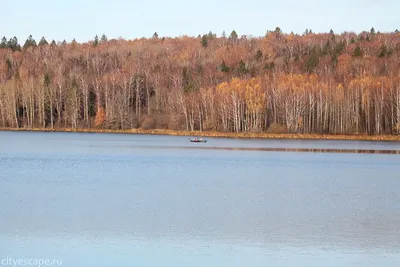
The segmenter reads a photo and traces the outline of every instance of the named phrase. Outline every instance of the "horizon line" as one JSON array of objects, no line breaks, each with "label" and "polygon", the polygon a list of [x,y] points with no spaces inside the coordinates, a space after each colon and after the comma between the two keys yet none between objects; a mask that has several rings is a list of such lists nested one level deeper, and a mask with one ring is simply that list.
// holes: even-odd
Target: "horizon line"
[{"label": "horizon line", "polygon": [[[82,40],[78,41],[75,37],[71,38],[65,38],[61,40],[58,40],[44,36],[36,37],[37,39],[31,34],[24,39],[19,39],[16,35],[12,36],[6,36],[4,35],[0,38],[5,38],[9,40],[16,37],[19,42],[27,39],[31,36],[36,42],[44,38],[48,41],[53,41],[53,40],[57,43],[61,43],[65,41],[68,43],[75,41],[82,44],[92,42],[96,36],[100,39],[104,35],[107,37],[108,41],[113,40],[122,40],[129,41],[147,39],[153,39],[154,34],[157,33],[159,39],[165,38],[172,39],[186,37],[194,38],[198,38],[204,35],[213,34],[217,38],[223,38],[223,33],[225,32],[227,38],[234,31],[236,31],[238,34],[238,38],[246,37],[259,38],[264,38],[269,32],[273,32],[276,30],[267,30],[264,35],[242,34],[239,33],[234,29],[231,31],[223,31],[222,33],[218,34],[210,30],[207,32],[200,33],[196,35],[190,34],[171,35],[167,35],[163,36],[157,30],[148,36],[126,37],[121,36],[108,38],[107,33],[94,34],[94,36],[90,39]],[[306,35],[306,31],[308,30],[312,31],[308,34],[313,34],[317,35],[324,34],[330,34],[331,30],[333,31],[335,35],[352,34],[359,35],[365,33],[370,33],[373,28],[376,34],[393,34],[400,31],[396,28],[391,31],[380,31],[379,29],[375,29],[375,27],[372,27],[368,30],[357,31],[353,30],[346,30],[339,32],[335,32],[335,30],[331,29],[327,31],[313,31],[312,28],[307,28],[301,33],[292,31],[286,32],[281,30],[281,35],[289,35],[302,36]]]}]

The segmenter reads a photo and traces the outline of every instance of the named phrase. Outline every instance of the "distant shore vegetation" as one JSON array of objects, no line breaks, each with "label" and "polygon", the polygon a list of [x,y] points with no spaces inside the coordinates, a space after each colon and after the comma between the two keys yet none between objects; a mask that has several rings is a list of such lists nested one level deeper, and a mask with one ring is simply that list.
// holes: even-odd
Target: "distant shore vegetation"
[{"label": "distant shore vegetation", "polygon": [[15,37],[2,37],[0,45],[0,128],[5,129],[29,129],[108,132],[179,133],[183,134],[204,132],[217,136],[250,136],[259,137],[300,136],[312,138],[318,136],[351,136],[360,138],[370,135],[387,140],[396,139],[400,132],[400,34],[398,30],[382,33],[373,28],[359,33],[349,32],[337,33],[333,31],[317,34],[308,29],[303,34],[285,33],[277,26],[261,37],[240,35],[235,31],[218,35],[211,32],[192,37],[162,37],[155,33],[152,38],[142,38],[133,40],[109,39],[104,34],[87,43],[47,41],[44,37],[37,41],[30,35],[22,45]]}]

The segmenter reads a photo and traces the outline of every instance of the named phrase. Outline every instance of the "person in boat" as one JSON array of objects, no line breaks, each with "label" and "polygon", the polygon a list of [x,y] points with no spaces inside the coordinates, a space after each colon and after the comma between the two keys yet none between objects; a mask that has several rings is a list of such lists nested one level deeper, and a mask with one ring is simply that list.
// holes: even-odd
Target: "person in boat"
[{"label": "person in boat", "polygon": [[190,140],[193,142],[204,142],[206,141],[202,139],[204,138],[198,138],[196,137]]}]

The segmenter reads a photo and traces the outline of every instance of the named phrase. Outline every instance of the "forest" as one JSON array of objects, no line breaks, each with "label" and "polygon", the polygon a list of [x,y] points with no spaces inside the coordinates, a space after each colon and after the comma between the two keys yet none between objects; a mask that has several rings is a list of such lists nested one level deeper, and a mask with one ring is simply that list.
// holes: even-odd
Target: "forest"
[{"label": "forest", "polygon": [[378,135],[385,134],[393,135],[400,134],[400,34],[398,30],[384,33],[372,29],[358,33],[350,32],[336,33],[332,30],[326,33],[315,33],[307,29],[303,34],[285,33],[278,26],[261,37],[240,35],[235,31],[218,35],[211,32],[195,36],[161,37],[155,32],[152,38],[124,39],[109,39],[104,35],[84,43],[47,41],[43,36],[38,42],[30,35],[22,46],[15,37],[3,37],[0,46],[0,128],[6,128],[79,129],[161,129],[181,131],[206,131],[240,133],[356,134]]}]

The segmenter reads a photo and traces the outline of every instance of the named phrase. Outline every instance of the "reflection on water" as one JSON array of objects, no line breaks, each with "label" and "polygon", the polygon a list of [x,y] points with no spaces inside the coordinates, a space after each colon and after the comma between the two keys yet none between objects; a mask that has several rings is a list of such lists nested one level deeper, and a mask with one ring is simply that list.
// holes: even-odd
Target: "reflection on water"
[{"label": "reflection on water", "polygon": [[213,150],[227,150],[250,151],[278,152],[300,152],[323,153],[345,153],[368,154],[400,154],[400,150],[393,150],[371,149],[346,149],[322,148],[294,148],[272,147],[267,148],[263,147],[229,147],[207,146],[153,146],[155,145],[150,146],[140,145],[134,146],[130,145],[126,146],[104,146],[98,145],[95,147],[104,147],[127,148],[131,148],[160,149],[190,149]]},{"label": "reflection on water", "polygon": [[[62,258],[64,266],[257,266],[400,266],[400,186],[399,163],[399,144],[383,142],[323,142],[211,139],[205,144],[188,144],[187,139],[178,137],[42,133],[0,133],[0,257]],[[265,150],[272,153],[258,153]]]}]

